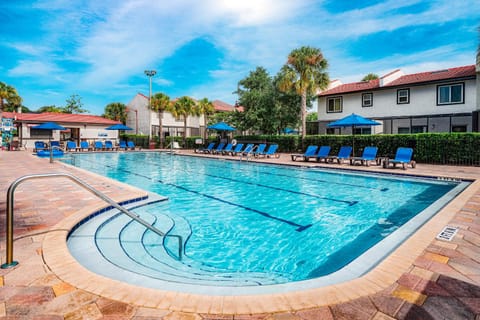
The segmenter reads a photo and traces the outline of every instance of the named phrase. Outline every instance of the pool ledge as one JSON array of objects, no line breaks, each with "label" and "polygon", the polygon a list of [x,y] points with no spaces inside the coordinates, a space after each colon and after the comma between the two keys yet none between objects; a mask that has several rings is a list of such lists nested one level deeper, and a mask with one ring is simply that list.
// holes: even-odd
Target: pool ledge
[{"label": "pool ledge", "polygon": [[46,264],[60,279],[73,286],[103,297],[139,306],[185,312],[217,314],[254,314],[272,312],[281,312],[314,308],[336,304],[375,294],[387,288],[393,284],[406,272],[414,268],[413,263],[432,242],[441,242],[434,238],[452,219],[475,193],[480,187],[480,180],[470,184],[466,189],[425,224],[391,254],[364,276],[347,282],[319,288],[302,290],[291,292],[279,292],[274,294],[214,296],[175,292],[140,287],[107,278],[96,274],[84,268],[71,255],[67,247],[66,239],[69,232],[76,224],[89,215],[101,209],[103,205],[94,205],[85,207],[56,224],[52,231],[45,236],[42,246],[43,258]]}]

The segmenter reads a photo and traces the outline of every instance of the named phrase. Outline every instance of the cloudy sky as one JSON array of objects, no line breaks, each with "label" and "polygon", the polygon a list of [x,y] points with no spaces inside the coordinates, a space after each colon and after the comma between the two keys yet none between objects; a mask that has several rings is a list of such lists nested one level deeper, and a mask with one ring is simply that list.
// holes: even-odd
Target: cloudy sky
[{"label": "cloudy sky", "polygon": [[128,103],[137,93],[149,94],[149,80],[143,71],[153,69],[158,72],[152,79],[152,93],[163,92],[173,98],[185,95],[200,99],[205,97],[234,104],[237,83],[258,66],[264,67],[273,76],[280,70],[291,50],[305,45],[320,48],[329,63],[328,71],[331,79],[340,79],[343,83],[358,81],[368,73],[384,74],[400,67],[406,74],[474,64],[479,40],[480,0],[449,1],[387,0],[342,1],[336,0],[104,0],[11,0],[0,2],[0,80],[16,88],[26,107],[35,110],[46,105],[64,106],[71,95],[79,95],[85,108],[92,114],[102,114],[106,105],[112,102]]}]

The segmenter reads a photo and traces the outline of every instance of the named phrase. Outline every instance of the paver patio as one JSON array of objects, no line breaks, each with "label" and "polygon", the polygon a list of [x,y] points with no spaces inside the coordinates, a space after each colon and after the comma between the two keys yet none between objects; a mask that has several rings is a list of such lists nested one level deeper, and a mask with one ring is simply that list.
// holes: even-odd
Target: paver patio
[{"label": "paver patio", "polygon": [[[268,297],[250,297],[243,299],[232,297],[198,297],[194,295],[164,294],[157,300],[152,299],[157,293],[151,289],[139,290],[134,300],[122,286],[110,281],[109,288],[100,288],[103,283],[94,281],[81,272],[74,274],[79,266],[73,264],[58,272],[58,266],[49,264],[53,254],[46,244],[47,240],[66,231],[58,229],[62,221],[72,219],[81,211],[106,206],[103,202],[67,179],[57,178],[29,180],[19,185],[15,194],[14,259],[20,262],[16,268],[0,269],[0,319],[231,319],[375,319],[465,319],[480,320],[480,167],[466,167],[438,166],[418,164],[416,169],[410,169],[407,173],[478,179],[459,197],[450,203],[443,214],[448,224],[460,227],[459,231],[451,242],[436,240],[434,235],[440,231],[439,224],[432,223],[433,230],[423,228],[414,236],[425,245],[416,253],[413,247],[396,255],[398,268],[380,268],[343,290],[341,285],[310,292],[298,292]],[[61,172],[70,172],[118,202],[145,194],[141,190],[56,162],[51,165],[47,159],[40,159],[25,151],[0,151],[0,262],[5,263],[5,218],[7,189],[14,180],[26,174]],[[262,159],[258,161],[292,164],[289,155],[281,155],[280,159]],[[368,280],[370,287],[354,285]],[[387,170],[373,166],[361,170]],[[64,264],[68,259],[61,256],[57,257]],[[75,276],[81,280],[65,281]],[[357,169],[344,164],[342,168]],[[206,302],[210,307],[201,309]],[[401,169],[395,173],[404,173]]]}]

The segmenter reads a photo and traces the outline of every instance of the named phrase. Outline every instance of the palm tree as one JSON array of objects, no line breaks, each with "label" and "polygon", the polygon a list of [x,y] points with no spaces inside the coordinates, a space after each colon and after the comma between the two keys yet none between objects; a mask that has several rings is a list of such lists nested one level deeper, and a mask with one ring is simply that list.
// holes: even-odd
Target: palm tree
[{"label": "palm tree", "polygon": [[202,98],[204,99],[199,100],[197,106],[198,110],[198,114],[203,114],[204,116],[204,128],[205,126],[204,136],[205,142],[208,138],[207,133],[207,129],[208,117],[214,113],[215,109],[213,103],[206,98]]},{"label": "palm tree", "polygon": [[298,49],[294,49],[289,55],[286,64],[282,67],[281,72],[282,76],[279,82],[279,90],[286,92],[293,90],[301,96],[301,110],[302,134],[303,139],[306,134],[307,95],[315,95],[317,90],[326,88],[329,82],[329,78],[326,70],[328,65],[327,61],[323,56],[320,49],[305,46]]},{"label": "palm tree", "polygon": [[7,102],[6,103],[14,105],[19,106],[21,105],[22,99],[18,94],[15,88],[2,82],[0,82],[0,119],[5,106],[5,101]]},{"label": "palm tree", "polygon": [[127,115],[126,110],[127,108],[125,104],[118,102],[114,102],[116,103],[111,103],[106,106],[105,108],[105,112],[103,116],[104,117],[108,119],[119,121],[120,121],[124,124],[126,123]]},{"label": "palm tree", "polygon": [[184,96],[176,100],[172,107],[171,111],[173,116],[177,118],[183,117],[184,124],[183,141],[184,147],[186,144],[186,140],[187,120],[188,116],[196,114],[197,112],[195,107],[196,103],[193,99],[187,96]]},{"label": "palm tree", "polygon": [[159,136],[160,148],[163,148],[164,143],[163,126],[163,115],[164,111],[168,109],[171,103],[170,98],[169,96],[163,93],[156,93],[155,95],[151,97],[150,106],[151,110],[158,112],[159,124]]}]

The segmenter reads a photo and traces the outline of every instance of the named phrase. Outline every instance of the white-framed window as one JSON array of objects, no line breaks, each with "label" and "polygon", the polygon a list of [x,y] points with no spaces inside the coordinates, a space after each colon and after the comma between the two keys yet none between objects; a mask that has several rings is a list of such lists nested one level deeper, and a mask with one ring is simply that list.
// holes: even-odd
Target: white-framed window
[{"label": "white-framed window", "polygon": [[464,104],[464,83],[455,83],[457,84],[439,85],[437,87],[437,105],[460,104]]},{"label": "white-framed window", "polygon": [[332,97],[327,99],[327,113],[338,113],[342,112],[343,108],[343,102],[342,97]]},{"label": "white-framed window", "polygon": [[373,93],[363,93],[362,96],[362,107],[372,107],[373,105]]},{"label": "white-framed window", "polygon": [[410,89],[398,89],[397,92],[397,104],[409,104],[410,100]]}]

